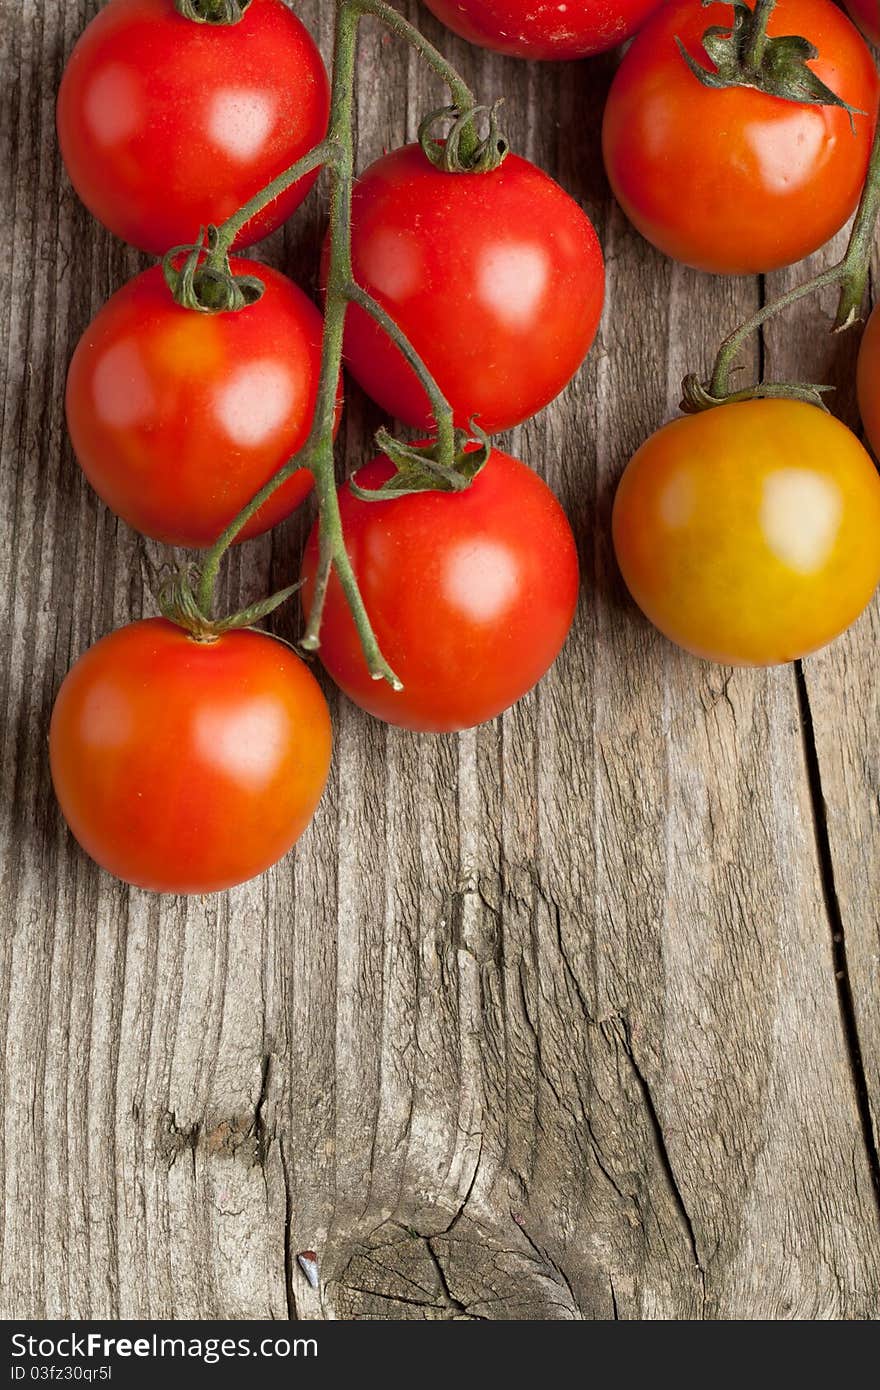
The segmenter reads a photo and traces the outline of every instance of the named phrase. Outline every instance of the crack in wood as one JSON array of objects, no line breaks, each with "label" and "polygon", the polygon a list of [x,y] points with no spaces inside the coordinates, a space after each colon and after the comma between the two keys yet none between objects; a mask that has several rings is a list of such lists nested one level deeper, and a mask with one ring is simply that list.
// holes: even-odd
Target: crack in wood
[{"label": "crack in wood", "polygon": [[878,1214],[880,1219],[880,1159],[848,965],[845,926],[838,895],[826,804],[822,786],[822,776],[803,661],[795,662],[795,674],[818,865],[824,904],[830,930],[832,956],[841,1023],[861,1130]]},{"label": "crack in wood", "polygon": [[613,1316],[613,1320],[620,1320],[620,1317],[613,1279],[609,1273],[609,1286]]},{"label": "crack in wood", "polygon": [[288,1316],[289,1320],[299,1320],[299,1312],[297,1304],[294,1281],[295,1275],[295,1259],[293,1249],[293,1196],[284,1137],[279,1136],[279,1155],[285,1195],[284,1212],[283,1247],[284,1282]]},{"label": "crack in wood", "polygon": [[700,1260],[695,1229],[672,1165],[661,1121],[647,1079],[638,1062],[633,1048],[629,1022],[623,1015],[617,1015],[616,1021],[620,1026],[616,1028],[612,1022],[613,1030],[620,1040],[641,1094],[653,1134],[661,1167],[685,1230],[701,1286],[703,1312],[705,1312],[706,1294],[706,1273]]}]

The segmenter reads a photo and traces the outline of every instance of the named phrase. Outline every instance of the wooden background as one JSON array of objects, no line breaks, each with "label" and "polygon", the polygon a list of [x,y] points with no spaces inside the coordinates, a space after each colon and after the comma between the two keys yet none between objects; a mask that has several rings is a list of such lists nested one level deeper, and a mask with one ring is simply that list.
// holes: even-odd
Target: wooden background
[{"label": "wooden background", "polygon": [[[599,156],[600,111],[615,60],[542,67],[498,59],[452,39],[416,4],[406,6],[488,100],[503,91],[513,146],[554,174],[594,217],[608,259],[604,328],[583,372],[550,411],[507,438],[561,495],[579,538],[584,596],[568,648],[538,690],[494,723],[456,738],[420,737],[376,724],[329,690],[337,737],[331,784],[311,829],[277,870],[231,893],[200,900],[157,898],[119,885],[93,867],[67,834],[51,794],[45,743],[52,697],[73,658],[109,628],[149,612],[160,551],[119,524],[84,484],[65,436],[62,402],[67,359],[92,313],[142,262],[90,220],[64,179],[54,137],[53,100],[65,58],[96,0],[3,0],[0,363],[7,372],[2,419],[2,835],[0,1312],[7,1317],[875,1318],[880,1310],[880,1118],[878,605],[829,651],[781,670],[733,672],[690,660],[653,632],[625,596],[609,549],[609,506],[628,454],[675,409],[682,372],[707,367],[717,336],[795,276],[719,281],[675,267],[641,241],[610,203]],[[403,48],[365,23],[357,101],[362,164],[404,139],[442,92]],[[837,408],[851,421],[855,336],[833,340],[814,301],[789,314],[757,347],[775,374],[838,382]],[[231,557],[224,594],[230,605],[290,581],[305,523],[296,520]],[[313,284],[322,210],[316,196],[264,256]],[[347,467],[362,459],[380,416],[352,388],[338,454]],[[330,54],[330,0],[303,0],[299,10]],[[295,1260],[308,1247],[319,1255],[322,1289],[311,1291]],[[295,636],[293,605],[277,630]]]}]

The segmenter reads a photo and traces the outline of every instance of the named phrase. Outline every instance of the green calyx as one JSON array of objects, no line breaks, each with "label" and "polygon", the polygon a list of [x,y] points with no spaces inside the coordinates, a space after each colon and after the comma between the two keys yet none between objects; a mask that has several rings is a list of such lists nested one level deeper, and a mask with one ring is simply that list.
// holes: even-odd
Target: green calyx
[{"label": "green calyx", "polygon": [[157,605],[162,616],[185,630],[193,640],[207,643],[215,641],[224,634],[238,629],[251,627],[268,615],[299,590],[301,583],[293,584],[227,617],[215,619],[203,612],[196,598],[196,590],[200,576],[197,568],[191,566],[172,574],[162,585],[157,596]]},{"label": "green calyx", "polygon": [[[266,287],[256,276],[237,276],[233,274],[226,254],[217,252],[217,229],[210,225],[208,229],[206,248],[202,232],[198,243],[171,248],[162,261],[164,278],[176,303],[182,307],[200,313],[236,312],[258,302]],[[176,263],[185,252],[185,258],[181,264]]]},{"label": "green calyx", "polygon": [[[807,39],[800,36],[769,37],[765,29],[776,0],[758,0],[753,9],[742,0],[732,0],[734,15],[732,26],[710,26],[702,36],[702,46],[714,67],[703,66],[687,50],[680,39],[675,37],[679,52],[694,76],[706,87],[716,89],[748,87],[795,103],[839,107],[847,112],[854,130],[854,116],[867,114],[852,107],[825,84],[806,64],[819,56],[817,48]],[[702,0],[704,7],[716,0]]]},{"label": "green calyx", "polygon": [[[455,430],[452,462],[443,459],[441,447],[436,440],[423,444],[413,444],[395,440],[383,428],[376,433],[376,445],[395,466],[395,473],[377,488],[362,489],[353,477],[349,484],[352,493],[361,500],[369,502],[383,501],[428,491],[461,492],[467,489],[487,462],[492,448],[489,438],[471,422],[471,433],[461,430]],[[466,447],[476,442],[477,448]]]},{"label": "green calyx", "polygon": [[835,389],[831,386],[797,382],[762,382],[737,392],[713,394],[709,385],[700,382],[696,374],[689,374],[682,380],[682,398],[679,409],[686,414],[696,414],[719,407],[749,400],[779,398],[803,401],[828,413],[822,395]]},{"label": "green calyx", "polygon": [[217,25],[230,25],[240,22],[252,0],[175,0],[175,7],[183,17],[195,23]]},{"label": "green calyx", "polygon": [[[509,153],[509,143],[500,128],[498,118],[499,99],[490,107],[476,105],[464,111],[455,106],[443,107],[429,113],[419,125],[418,140],[423,152],[435,167],[447,173],[488,173],[498,168]],[[447,121],[452,122],[444,138],[439,140],[434,132],[438,125]],[[486,116],[488,128],[484,136],[480,136],[477,126],[478,116]]]}]

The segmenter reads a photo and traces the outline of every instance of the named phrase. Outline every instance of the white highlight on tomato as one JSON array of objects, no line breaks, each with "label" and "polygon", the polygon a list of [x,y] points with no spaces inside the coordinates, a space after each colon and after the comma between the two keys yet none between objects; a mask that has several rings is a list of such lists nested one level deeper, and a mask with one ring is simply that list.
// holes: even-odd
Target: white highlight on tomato
[{"label": "white highlight on tomato", "polygon": [[479,299],[506,325],[513,328],[528,326],[545,292],[550,270],[545,253],[540,247],[530,244],[512,245],[505,243],[494,248],[490,246],[482,256],[476,286]]},{"label": "white highlight on tomato", "polygon": [[398,302],[408,297],[418,290],[422,277],[422,256],[417,244],[409,234],[394,230],[385,230],[374,233],[359,252],[360,266],[365,280],[379,292]]},{"label": "white highlight on tomato", "polygon": [[84,744],[94,749],[121,747],[130,741],[133,735],[133,720],[129,704],[110,681],[104,681],[93,686],[84,697],[79,723],[79,735]]},{"label": "white highlight on tomato", "polygon": [[791,115],[784,120],[776,115],[770,123],[751,122],[746,131],[750,151],[762,182],[774,191],[782,192],[797,188],[812,181],[824,146],[828,145],[826,158],[830,157],[834,141],[826,126],[826,118],[821,108],[798,105],[793,107]]},{"label": "white highlight on tomato", "polygon": [[274,121],[274,109],[272,100],[253,88],[227,89],[215,95],[210,106],[208,118],[208,132],[213,142],[233,158],[246,161],[258,153],[271,129]]},{"label": "white highlight on tomato", "polygon": [[252,446],[262,443],[278,430],[295,406],[297,398],[297,384],[285,368],[270,358],[253,362],[236,370],[222,387],[218,387],[216,395],[217,414],[230,439],[236,444]]},{"label": "white highlight on tomato", "polygon": [[475,620],[488,622],[501,616],[515,596],[518,586],[518,570],[507,549],[489,541],[464,541],[448,553],[443,581],[446,596],[462,613]]},{"label": "white highlight on tomato", "polygon": [[271,781],[284,755],[289,734],[288,720],[282,708],[270,698],[256,698],[232,714],[226,709],[212,710],[208,707],[198,712],[194,729],[196,745],[202,759],[216,770],[255,789],[263,787]]},{"label": "white highlight on tomato", "polygon": [[805,469],[787,468],[772,473],[765,479],[761,503],[760,520],[767,543],[776,556],[797,573],[807,574],[822,568],[835,544],[844,505],[839,490],[833,481]]},{"label": "white highlight on tomato", "polygon": [[123,429],[135,425],[155,409],[154,393],[137,344],[133,339],[126,339],[110,347],[98,361],[93,375],[92,388],[95,410],[100,419],[113,428]]},{"label": "white highlight on tomato", "polygon": [[85,96],[84,109],[85,120],[98,144],[109,147],[125,140],[139,124],[140,87],[136,76],[122,63],[112,63],[102,69],[90,84]]},{"label": "white highlight on tomato", "polygon": [[680,472],[674,475],[665,486],[659,499],[659,510],[663,521],[670,530],[677,530],[687,525],[692,515],[696,498],[696,490],[693,477],[686,473]]}]

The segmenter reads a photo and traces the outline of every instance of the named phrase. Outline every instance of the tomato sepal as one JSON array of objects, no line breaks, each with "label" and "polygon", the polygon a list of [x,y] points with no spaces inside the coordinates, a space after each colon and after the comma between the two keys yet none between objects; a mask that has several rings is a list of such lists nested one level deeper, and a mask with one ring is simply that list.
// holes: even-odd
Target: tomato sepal
[{"label": "tomato sepal", "polygon": [[302,588],[302,580],[290,585],[230,615],[218,619],[212,618],[203,611],[196,596],[200,572],[196,566],[188,566],[169,575],[161,586],[157,598],[157,605],[162,616],[185,630],[193,640],[208,643],[215,641],[225,633],[244,628],[250,628],[270,614]]},{"label": "tomato sepal", "polygon": [[[702,46],[714,67],[706,67],[693,57],[677,35],[675,41],[681,56],[694,76],[707,88],[718,89],[748,87],[797,104],[839,107],[847,112],[854,133],[854,116],[868,113],[850,105],[833,91],[806,63],[819,57],[819,51],[808,39],[797,35],[769,37],[766,33],[767,18],[775,5],[775,0],[758,0],[753,10],[744,0],[732,0],[734,18],[731,27],[716,25],[708,27],[702,37]],[[703,7],[712,4],[715,0],[702,0]]]},{"label": "tomato sepal", "polygon": [[354,496],[366,502],[383,501],[424,492],[461,492],[467,489],[488,461],[492,447],[488,437],[472,420],[470,432],[455,429],[452,464],[441,458],[442,450],[437,440],[415,443],[396,440],[384,429],[378,430],[375,437],[376,447],[394,464],[395,472],[377,488],[365,489],[356,484],[356,473],[348,483]]},{"label": "tomato sepal", "polygon": [[722,406],[750,400],[778,398],[801,401],[818,408],[826,414],[830,413],[823,399],[823,394],[836,390],[834,386],[800,382],[761,382],[737,392],[716,394],[693,373],[688,373],[682,381],[682,399],[678,408],[685,414],[693,415]]},{"label": "tomato sepal", "polygon": [[[434,167],[446,173],[460,174],[489,173],[500,167],[510,150],[509,142],[500,127],[497,113],[504,100],[499,98],[491,106],[475,105],[463,111],[454,105],[437,108],[424,117],[418,128],[418,141],[423,153]],[[484,137],[479,137],[475,118],[480,115],[488,116],[488,130]],[[451,126],[443,139],[437,138],[434,132],[436,125],[451,120]]]},{"label": "tomato sepal", "polygon": [[215,25],[230,25],[238,23],[243,17],[250,5],[251,0],[175,0],[175,8],[182,17],[195,23]]},{"label": "tomato sepal", "polygon": [[[219,230],[210,224],[206,232],[201,228],[198,242],[172,247],[162,259],[162,268],[165,281],[176,303],[182,307],[195,312],[213,314],[239,311],[256,303],[265,291],[265,283],[254,275],[233,275],[226,253],[215,258]],[[185,259],[181,265],[175,264],[185,252]]]}]

